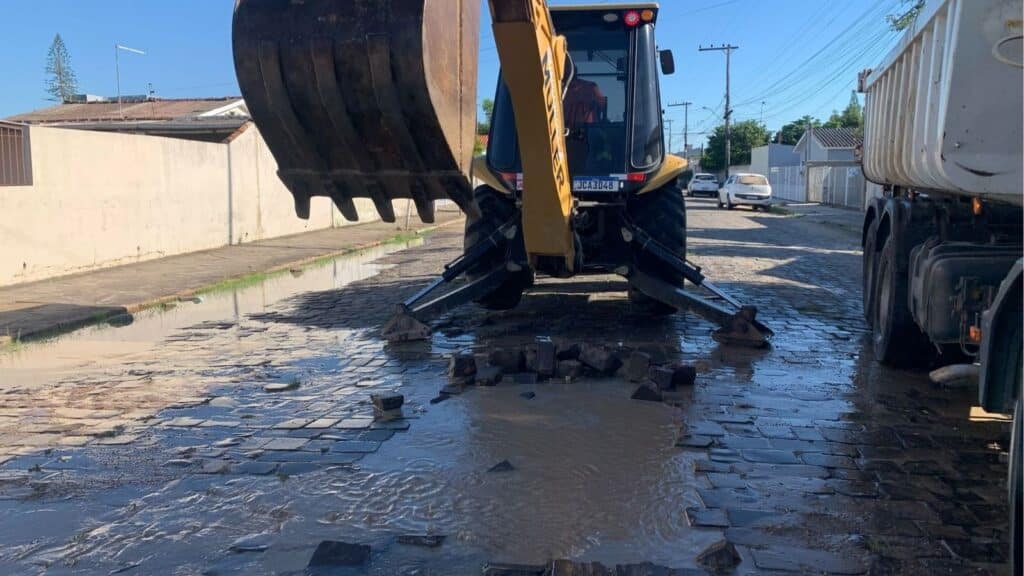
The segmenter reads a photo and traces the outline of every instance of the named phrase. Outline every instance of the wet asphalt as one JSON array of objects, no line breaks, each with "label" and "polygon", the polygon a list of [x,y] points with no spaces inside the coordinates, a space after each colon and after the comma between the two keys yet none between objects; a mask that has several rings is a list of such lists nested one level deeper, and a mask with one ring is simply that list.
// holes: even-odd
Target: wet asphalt
[{"label": "wet asphalt", "polygon": [[[976,409],[975,389],[938,389],[923,373],[885,369],[874,362],[860,304],[860,254],[856,233],[789,214],[717,210],[710,201],[689,201],[689,255],[720,287],[755,306],[776,335],[769,350],[733,349],[711,340],[712,324],[689,312],[656,319],[631,309],[621,278],[541,279],[514,311],[495,313],[468,306],[436,320],[431,342],[389,346],[377,336],[393,305],[426,283],[461,247],[460,229],[448,227],[415,246],[379,248],[249,287],[142,313],[128,326],[91,328],[48,342],[29,343],[0,357],[0,574],[303,574],[317,544],[328,539],[371,546],[369,561],[351,574],[478,574],[487,562],[541,564],[559,558],[610,565],[646,562],[700,574],[697,554],[718,540],[731,542],[741,558],[732,573],[1006,574],[1005,468],[1008,423]],[[684,362],[697,367],[698,379],[667,404],[629,399],[638,385],[619,375],[472,387],[435,404],[450,354],[528,347],[540,335],[562,345],[594,342],[622,354],[641,350],[659,363]],[[405,396],[402,419],[375,421],[369,394],[395,391]],[[406,544],[403,535],[445,536],[437,548]],[[512,470],[487,472],[506,459]]]}]

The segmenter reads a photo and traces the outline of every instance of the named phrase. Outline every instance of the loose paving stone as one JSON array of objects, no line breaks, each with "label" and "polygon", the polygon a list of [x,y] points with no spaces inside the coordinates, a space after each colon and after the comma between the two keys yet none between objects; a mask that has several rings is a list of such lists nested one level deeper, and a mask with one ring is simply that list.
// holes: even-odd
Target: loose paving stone
[{"label": "loose paving stone", "polygon": [[556,365],[556,348],[554,343],[548,338],[538,338],[536,344],[536,366],[537,364],[536,372],[541,376],[550,376],[555,373]]},{"label": "loose paving stone", "polygon": [[478,368],[476,360],[472,354],[463,352],[452,355],[449,361],[448,372],[449,379],[454,383],[463,383],[472,382],[477,372]]},{"label": "loose paving stone", "polygon": [[646,353],[638,351],[633,351],[630,355],[624,367],[626,378],[632,382],[643,382],[648,376],[648,372],[651,367],[651,356]]},{"label": "loose paving stone", "polygon": [[683,387],[688,387],[695,384],[697,373],[696,368],[693,366],[682,364],[673,366],[672,386],[676,388]]},{"label": "loose paving stone", "polygon": [[585,343],[580,345],[579,361],[583,364],[603,374],[610,374],[619,368],[621,362],[609,349],[604,346],[593,344]]},{"label": "loose paving stone", "polygon": [[747,483],[739,474],[716,472],[708,472],[707,476],[709,483],[715,488],[747,488]]},{"label": "loose paving stone", "polygon": [[664,391],[673,389],[673,376],[674,372],[671,367],[659,366],[654,366],[649,369],[648,377],[656,389]]},{"label": "loose paving stone", "polygon": [[724,528],[729,526],[729,522],[723,510],[719,509],[714,509],[691,507],[686,508],[686,516],[690,526],[699,527],[715,527]]},{"label": "loose paving stone", "polygon": [[369,561],[371,552],[370,546],[336,541],[325,540],[320,542],[308,563],[308,567],[312,568],[346,566],[361,566]]},{"label": "loose paving stone", "polygon": [[511,374],[521,372],[525,367],[525,356],[523,350],[516,348],[497,348],[490,351],[488,357],[488,362],[490,366],[496,367],[506,374]]},{"label": "loose paving stone", "polygon": [[502,379],[502,370],[500,367],[488,365],[485,365],[478,368],[475,377],[475,384],[479,386],[494,386]]},{"label": "loose paving stone", "polygon": [[230,545],[229,550],[236,553],[257,552],[262,552],[268,549],[274,538],[273,534],[265,533],[252,534],[238,538]]},{"label": "loose paving stone", "polygon": [[288,451],[299,450],[309,442],[309,439],[299,438],[282,437],[278,438],[273,438],[261,446],[262,450],[275,451]]},{"label": "loose paving stone", "polygon": [[734,545],[726,540],[721,540],[712,544],[702,551],[696,558],[696,562],[714,572],[725,572],[731,570],[741,562],[742,560]]},{"label": "loose paving stone", "polygon": [[397,536],[396,540],[399,544],[417,546],[431,548],[435,548],[441,546],[446,539],[445,535],[411,534],[406,534]]},{"label": "loose paving stone", "polygon": [[645,384],[641,384],[634,392],[631,396],[631,400],[636,400],[654,402],[661,402],[663,398],[660,392]]},{"label": "loose paving stone", "polygon": [[376,412],[381,414],[395,411],[400,409],[404,402],[404,395],[396,393],[390,393],[386,394],[371,394],[370,398]]},{"label": "loose paving stone", "polygon": [[578,360],[560,360],[557,365],[557,370],[556,372],[559,377],[573,379],[580,377],[583,371],[583,365]]},{"label": "loose paving stone", "polygon": [[514,471],[515,467],[510,461],[506,459],[493,466],[486,471],[491,472],[507,472]]}]

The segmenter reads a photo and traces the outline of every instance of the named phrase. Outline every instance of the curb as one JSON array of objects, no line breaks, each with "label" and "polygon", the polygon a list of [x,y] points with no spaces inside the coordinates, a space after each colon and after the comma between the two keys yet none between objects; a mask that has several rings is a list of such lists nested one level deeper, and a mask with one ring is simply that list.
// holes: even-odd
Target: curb
[{"label": "curb", "polygon": [[[147,309],[166,304],[192,299],[209,288],[218,284],[240,279],[253,274],[270,274],[297,268],[304,268],[321,260],[339,257],[390,243],[392,237],[350,246],[291,261],[268,268],[224,277],[214,283],[139,302],[113,307],[105,313],[91,313],[88,317],[71,318],[57,322],[52,325],[27,332],[20,332],[16,337],[9,334],[0,335],[0,349],[17,342],[43,339],[60,335],[91,326],[109,322],[114,319],[135,314]],[[403,232],[416,237],[421,236],[462,221],[462,216],[443,222]]]}]

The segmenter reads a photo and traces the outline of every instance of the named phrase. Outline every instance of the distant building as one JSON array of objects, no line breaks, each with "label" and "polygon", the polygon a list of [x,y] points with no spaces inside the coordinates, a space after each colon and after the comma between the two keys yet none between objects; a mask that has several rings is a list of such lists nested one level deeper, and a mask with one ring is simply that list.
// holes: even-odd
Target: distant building
[{"label": "distant building", "polygon": [[796,146],[776,143],[770,143],[766,145],[752,148],[751,155],[750,171],[759,174],[768,175],[774,171],[777,172],[779,168],[790,166],[798,166],[801,160],[800,156],[794,151]]},{"label": "distant building", "polygon": [[227,140],[251,119],[244,100],[239,97],[188,99],[163,99],[144,96],[123,96],[120,103],[114,98],[84,94],[75,96],[69,102],[6,118],[8,122],[42,126],[80,129],[85,130],[142,134],[211,142],[221,142]]},{"label": "distant building", "polygon": [[855,161],[855,149],[862,144],[862,136],[857,135],[857,130],[853,128],[809,128],[801,137],[795,146],[795,150],[801,159],[801,163],[806,164],[816,162],[828,162],[832,161],[849,162]]}]

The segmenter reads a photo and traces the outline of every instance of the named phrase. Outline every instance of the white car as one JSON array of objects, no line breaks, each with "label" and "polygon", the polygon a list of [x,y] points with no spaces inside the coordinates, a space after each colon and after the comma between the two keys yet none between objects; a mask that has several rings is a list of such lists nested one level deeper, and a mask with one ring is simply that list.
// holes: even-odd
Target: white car
[{"label": "white car", "polygon": [[717,179],[713,174],[703,173],[698,173],[693,176],[688,185],[687,190],[687,196],[705,195],[712,196],[718,194],[719,186]]},{"label": "white car", "polygon": [[729,176],[718,193],[718,208],[726,207],[731,210],[737,205],[749,205],[755,209],[759,207],[765,211],[769,211],[772,203],[772,191],[768,180],[764,175],[748,173],[737,173]]}]

